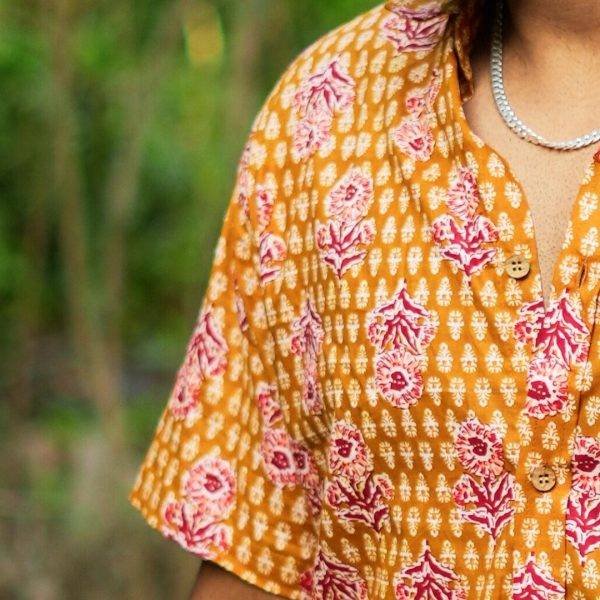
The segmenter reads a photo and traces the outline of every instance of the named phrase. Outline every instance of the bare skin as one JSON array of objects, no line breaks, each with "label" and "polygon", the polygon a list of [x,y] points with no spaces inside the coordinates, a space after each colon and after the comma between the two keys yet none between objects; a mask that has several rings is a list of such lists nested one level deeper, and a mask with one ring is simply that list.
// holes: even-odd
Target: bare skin
[{"label": "bare skin", "polygon": [[[510,22],[507,27],[505,43],[505,81],[508,95],[518,115],[535,130],[551,139],[571,138],[598,127],[597,95],[592,91],[600,89],[600,2],[596,0],[509,0]],[[497,113],[491,94],[489,76],[489,41],[485,39],[473,52],[473,66],[476,84],[474,96],[463,106],[471,128],[506,159],[522,186],[532,212],[538,246],[544,296],[548,296],[552,271],[565,235],[566,222],[583,177],[583,172],[593,153],[591,148],[567,153],[551,151],[525,142],[510,132]],[[269,600],[276,598],[207,562],[201,568],[189,600]]]},{"label": "bare skin", "polygon": [[[509,99],[519,117],[536,131],[550,139],[569,139],[599,127],[596,90],[600,90],[600,3],[594,0],[508,0],[510,14],[505,33],[505,84]],[[595,147],[569,152],[552,151],[523,141],[509,130],[497,112],[491,92],[489,70],[489,39],[482,37],[472,56],[475,85],[474,96],[464,104],[465,113],[473,131],[507,160],[513,173],[521,184],[531,211],[538,248],[543,292],[547,300],[553,270],[566,232],[566,226],[576,194],[582,182],[585,168],[592,158]]]},{"label": "bare skin", "polygon": [[210,562],[204,562],[200,568],[194,589],[192,591],[189,600],[274,600],[275,596],[245,582],[241,579],[233,575]]}]

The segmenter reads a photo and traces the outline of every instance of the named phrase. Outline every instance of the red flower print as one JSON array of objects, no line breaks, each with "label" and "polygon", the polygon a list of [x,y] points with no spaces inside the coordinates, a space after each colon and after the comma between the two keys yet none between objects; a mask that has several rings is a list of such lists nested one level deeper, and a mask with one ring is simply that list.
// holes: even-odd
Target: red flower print
[{"label": "red flower print", "polygon": [[379,533],[389,516],[389,508],[386,501],[393,497],[393,486],[387,474],[370,474],[365,481],[350,481],[343,477],[339,477],[327,483],[326,488],[326,495],[329,505],[334,508],[337,516],[342,520],[362,522]]},{"label": "red flower print", "polygon": [[336,421],[332,427],[329,445],[328,459],[329,469],[333,475],[345,477],[351,480],[364,478],[373,468],[372,456],[363,438],[361,431],[354,425],[345,421]]},{"label": "red flower print", "polygon": [[568,290],[564,290],[561,295],[550,304],[548,310],[544,313],[543,301],[539,300],[526,304],[519,310],[519,318],[515,324],[515,337],[520,341],[533,343],[535,351],[546,359],[553,356],[567,366],[585,361],[589,348],[589,330],[570,300]]},{"label": "red flower print", "polygon": [[327,206],[329,215],[335,220],[343,222],[346,221],[355,222],[364,217],[370,204],[373,199],[373,182],[371,176],[363,173],[362,169],[355,167],[351,167],[348,171],[329,193],[327,197]]},{"label": "red flower print", "polygon": [[263,438],[260,449],[265,470],[270,481],[279,487],[293,486],[297,484],[297,470],[294,455],[294,451],[292,439],[285,429],[266,429],[263,434]]},{"label": "red flower print", "polygon": [[324,332],[322,324],[322,319],[313,306],[312,302],[309,297],[305,302],[302,314],[292,323],[291,328],[290,346],[292,353],[303,357],[306,369],[311,370],[316,367],[324,338]]},{"label": "red flower print", "polygon": [[571,491],[568,501],[566,515],[566,536],[570,543],[574,546],[578,553],[581,565],[585,563],[586,555],[600,547],[600,495],[593,495]]},{"label": "red flower print", "polygon": [[266,186],[258,185],[256,191],[257,221],[257,227],[259,231],[262,231],[270,224],[272,216],[274,204],[274,194]]},{"label": "red flower print", "polygon": [[170,411],[174,419],[179,420],[184,420],[198,408],[198,397],[201,383],[203,378],[199,366],[196,354],[187,354],[183,364],[177,374],[175,385],[170,397],[168,405]]},{"label": "red flower print", "polygon": [[547,311],[539,329],[536,340],[536,350],[546,357],[555,356],[563,361],[565,365],[584,362],[589,351],[589,333],[588,328],[571,302],[568,291],[564,290],[560,297],[553,302]]},{"label": "red flower print", "polygon": [[516,322],[514,328],[515,339],[523,343],[536,343],[537,336],[543,324],[545,313],[544,298],[540,298],[524,305],[519,310],[519,317]]},{"label": "red flower print", "polygon": [[564,409],[568,401],[567,386],[567,369],[563,363],[553,357],[547,358],[540,356],[532,361],[529,366],[527,396],[525,407],[525,411],[529,416],[539,419],[556,414]]},{"label": "red flower print", "polygon": [[433,152],[434,144],[434,138],[429,126],[424,119],[408,116],[403,119],[398,127],[393,130],[391,134],[395,145],[405,154],[414,160],[421,161],[425,161],[429,160]]},{"label": "red flower print", "polygon": [[452,181],[447,193],[446,203],[451,213],[464,221],[470,221],[475,217],[480,201],[480,194],[476,179],[472,171],[466,167],[460,167],[456,175]]},{"label": "red flower print", "polygon": [[439,69],[434,69],[431,81],[428,87],[424,91],[423,88],[412,90],[408,93],[405,102],[408,112],[418,118],[427,118],[429,114],[433,109],[433,106],[441,88],[441,73]]},{"label": "red flower print", "polygon": [[404,568],[395,574],[394,583],[394,591],[396,600],[460,600],[466,597],[464,590],[458,586],[459,576],[450,568],[438,560],[432,555],[428,541],[426,540],[421,554],[415,563]]},{"label": "red flower print", "polygon": [[394,8],[394,14],[384,21],[382,25],[382,33],[394,46],[397,52],[429,50],[435,46],[444,32],[448,18],[448,14],[442,12],[439,3],[432,3],[417,10],[399,6]]},{"label": "red flower print", "polygon": [[318,471],[313,456],[303,443],[293,439],[285,429],[266,429],[263,434],[263,439],[260,450],[265,470],[270,481],[279,487],[294,487],[299,484],[306,489],[308,503],[314,515],[319,513],[321,506],[321,486]]},{"label": "red flower print", "polygon": [[302,404],[304,409],[307,414],[312,415],[320,414],[323,410],[323,397],[321,385],[317,375],[316,365],[308,360],[303,371],[303,381]]},{"label": "red flower print", "polygon": [[337,58],[335,58],[326,65],[319,71],[311,75],[302,82],[295,94],[294,101],[297,109],[302,116],[313,113],[318,113],[325,110],[332,114],[337,111],[346,110],[355,100],[355,82]]},{"label": "red flower print", "polygon": [[228,517],[234,505],[236,489],[236,482],[233,470],[229,463],[221,458],[208,456],[201,459],[182,477],[182,488],[186,501],[192,501],[199,507],[204,509],[205,515],[220,520]]},{"label": "red flower print", "polygon": [[441,215],[432,224],[432,228],[434,241],[442,246],[440,253],[443,258],[453,263],[469,277],[479,272],[492,261],[496,254],[496,248],[487,248],[483,245],[498,241],[498,233],[492,222],[486,217],[478,215],[464,225],[460,225],[451,215]]},{"label": "red flower print", "polygon": [[318,114],[312,114],[298,121],[294,129],[293,138],[294,149],[301,160],[305,159],[314,154],[329,139],[332,123],[332,116],[327,112],[322,112]]},{"label": "red flower print", "polygon": [[291,442],[291,447],[296,473],[296,478],[298,483],[306,487],[313,487],[318,476],[317,468],[311,453],[303,443],[292,439]]},{"label": "red flower print", "polygon": [[368,335],[371,342],[381,351],[391,345],[391,348],[398,348],[404,346],[417,356],[421,355],[433,338],[436,330],[430,312],[411,298],[408,293],[405,280],[401,278],[396,292],[390,301],[384,303],[371,311],[367,320]]},{"label": "red flower print", "polygon": [[168,403],[169,409],[174,418],[179,420],[184,419],[197,408],[201,382],[208,377],[215,377],[223,374],[227,366],[228,345],[214,319],[212,308],[207,305],[200,312],[196,326],[187,346],[184,360],[177,374],[176,380]]},{"label": "red flower print", "polygon": [[577,492],[588,494],[592,496],[600,496],[600,441],[595,437],[578,435],[575,440],[575,445],[572,457],[573,474],[572,485],[572,489]]},{"label": "red flower print", "polygon": [[366,256],[367,252],[364,248],[372,243],[375,237],[375,227],[373,218],[356,222],[342,222],[330,220],[325,224],[317,223],[316,232],[316,242],[321,254],[322,260],[330,267],[339,279],[353,266],[362,262]]},{"label": "red flower print", "polygon": [[297,90],[294,97],[294,105],[300,116],[293,133],[293,141],[295,149],[301,159],[307,158],[316,152],[329,138],[335,113],[349,108],[355,100],[355,82],[350,76],[336,57],[319,71],[313,74],[303,81]]},{"label": "red flower print", "polygon": [[283,414],[279,403],[276,398],[277,390],[275,385],[264,382],[260,382],[257,386],[256,393],[256,399],[262,418],[265,427],[270,428],[278,422],[282,420]]},{"label": "red flower print", "polygon": [[485,476],[480,484],[470,475],[463,474],[456,483],[453,489],[453,497],[455,502],[461,509],[461,515],[465,520],[478,526],[491,536],[495,541],[503,529],[513,517],[515,509],[512,504],[514,497],[514,476],[506,471],[502,476],[494,479]]},{"label": "red flower print", "polygon": [[283,239],[269,231],[265,231],[260,235],[259,242],[259,267],[261,283],[266,284],[276,279],[281,269],[281,263],[287,256],[287,248]]},{"label": "red flower print", "polygon": [[512,596],[512,600],[563,600],[565,593],[565,589],[547,573],[540,568],[536,563],[534,553],[530,553],[529,557],[524,565],[517,569],[513,575]]},{"label": "red flower print", "polygon": [[171,502],[166,505],[163,515],[164,524],[162,530],[164,535],[175,541],[187,550],[207,560],[214,559],[217,555],[231,547],[232,541],[232,530],[230,526],[219,523],[207,516],[203,509],[191,503],[183,502]]},{"label": "red flower print", "polygon": [[227,365],[227,356],[228,348],[227,343],[214,319],[213,313],[211,308],[207,306],[201,313],[195,333],[192,338],[189,351],[197,354],[201,371],[205,377],[215,377],[224,373]]},{"label": "red flower print", "polygon": [[455,445],[459,460],[465,469],[472,475],[488,478],[494,478],[502,474],[504,463],[502,440],[491,426],[482,423],[475,417],[461,423],[456,436]]},{"label": "red flower print", "polygon": [[300,583],[305,593],[304,600],[367,600],[367,585],[356,568],[339,562],[338,559],[321,548],[317,554],[313,568],[301,575]]},{"label": "red flower print", "polygon": [[406,408],[415,404],[421,396],[423,390],[422,361],[404,349],[401,348],[383,352],[376,356],[376,381],[377,387],[382,396],[394,406],[398,408]]}]

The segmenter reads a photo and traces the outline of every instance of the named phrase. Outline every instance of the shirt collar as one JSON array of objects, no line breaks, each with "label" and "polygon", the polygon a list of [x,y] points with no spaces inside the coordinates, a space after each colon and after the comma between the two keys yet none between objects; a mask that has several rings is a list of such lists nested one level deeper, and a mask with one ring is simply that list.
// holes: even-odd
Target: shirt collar
[{"label": "shirt collar", "polygon": [[436,9],[449,14],[448,27],[454,39],[454,45],[460,69],[460,83],[463,100],[468,99],[473,93],[473,75],[470,60],[470,54],[481,20],[484,0],[388,0],[385,4],[385,8],[392,11],[402,10],[409,12],[427,11]]}]

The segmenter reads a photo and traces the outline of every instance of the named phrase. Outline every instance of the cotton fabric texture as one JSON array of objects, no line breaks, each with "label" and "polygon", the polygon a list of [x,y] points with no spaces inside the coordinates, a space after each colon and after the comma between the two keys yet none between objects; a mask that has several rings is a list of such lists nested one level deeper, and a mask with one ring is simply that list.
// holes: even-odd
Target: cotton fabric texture
[{"label": "cotton fabric texture", "polygon": [[[260,588],[287,598],[343,600],[587,599],[600,598],[600,364],[597,307],[600,284],[600,169],[592,157],[572,208],[548,303],[543,301],[533,222],[524,193],[505,160],[470,130],[461,107],[474,86],[468,56],[482,6],[471,2],[439,3],[411,1],[383,3],[319,39],[288,66],[256,117],[242,155],[205,296],[170,397],[130,498],[151,526],[199,557],[213,561]],[[550,491],[539,491],[530,473],[543,465],[557,481]],[[507,266],[516,255],[530,270],[520,279]]]}]

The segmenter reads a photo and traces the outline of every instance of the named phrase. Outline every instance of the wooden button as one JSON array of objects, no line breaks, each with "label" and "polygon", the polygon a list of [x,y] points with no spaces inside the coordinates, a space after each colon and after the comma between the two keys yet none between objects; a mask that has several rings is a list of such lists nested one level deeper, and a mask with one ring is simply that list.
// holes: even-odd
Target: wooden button
[{"label": "wooden button", "polygon": [[509,276],[515,279],[521,279],[525,277],[529,274],[531,268],[531,264],[525,257],[516,254],[508,258],[505,264],[507,273]]},{"label": "wooden button", "polygon": [[542,492],[546,492],[552,490],[556,484],[556,474],[553,468],[549,465],[542,465],[533,469],[530,474],[530,479],[535,489]]}]

